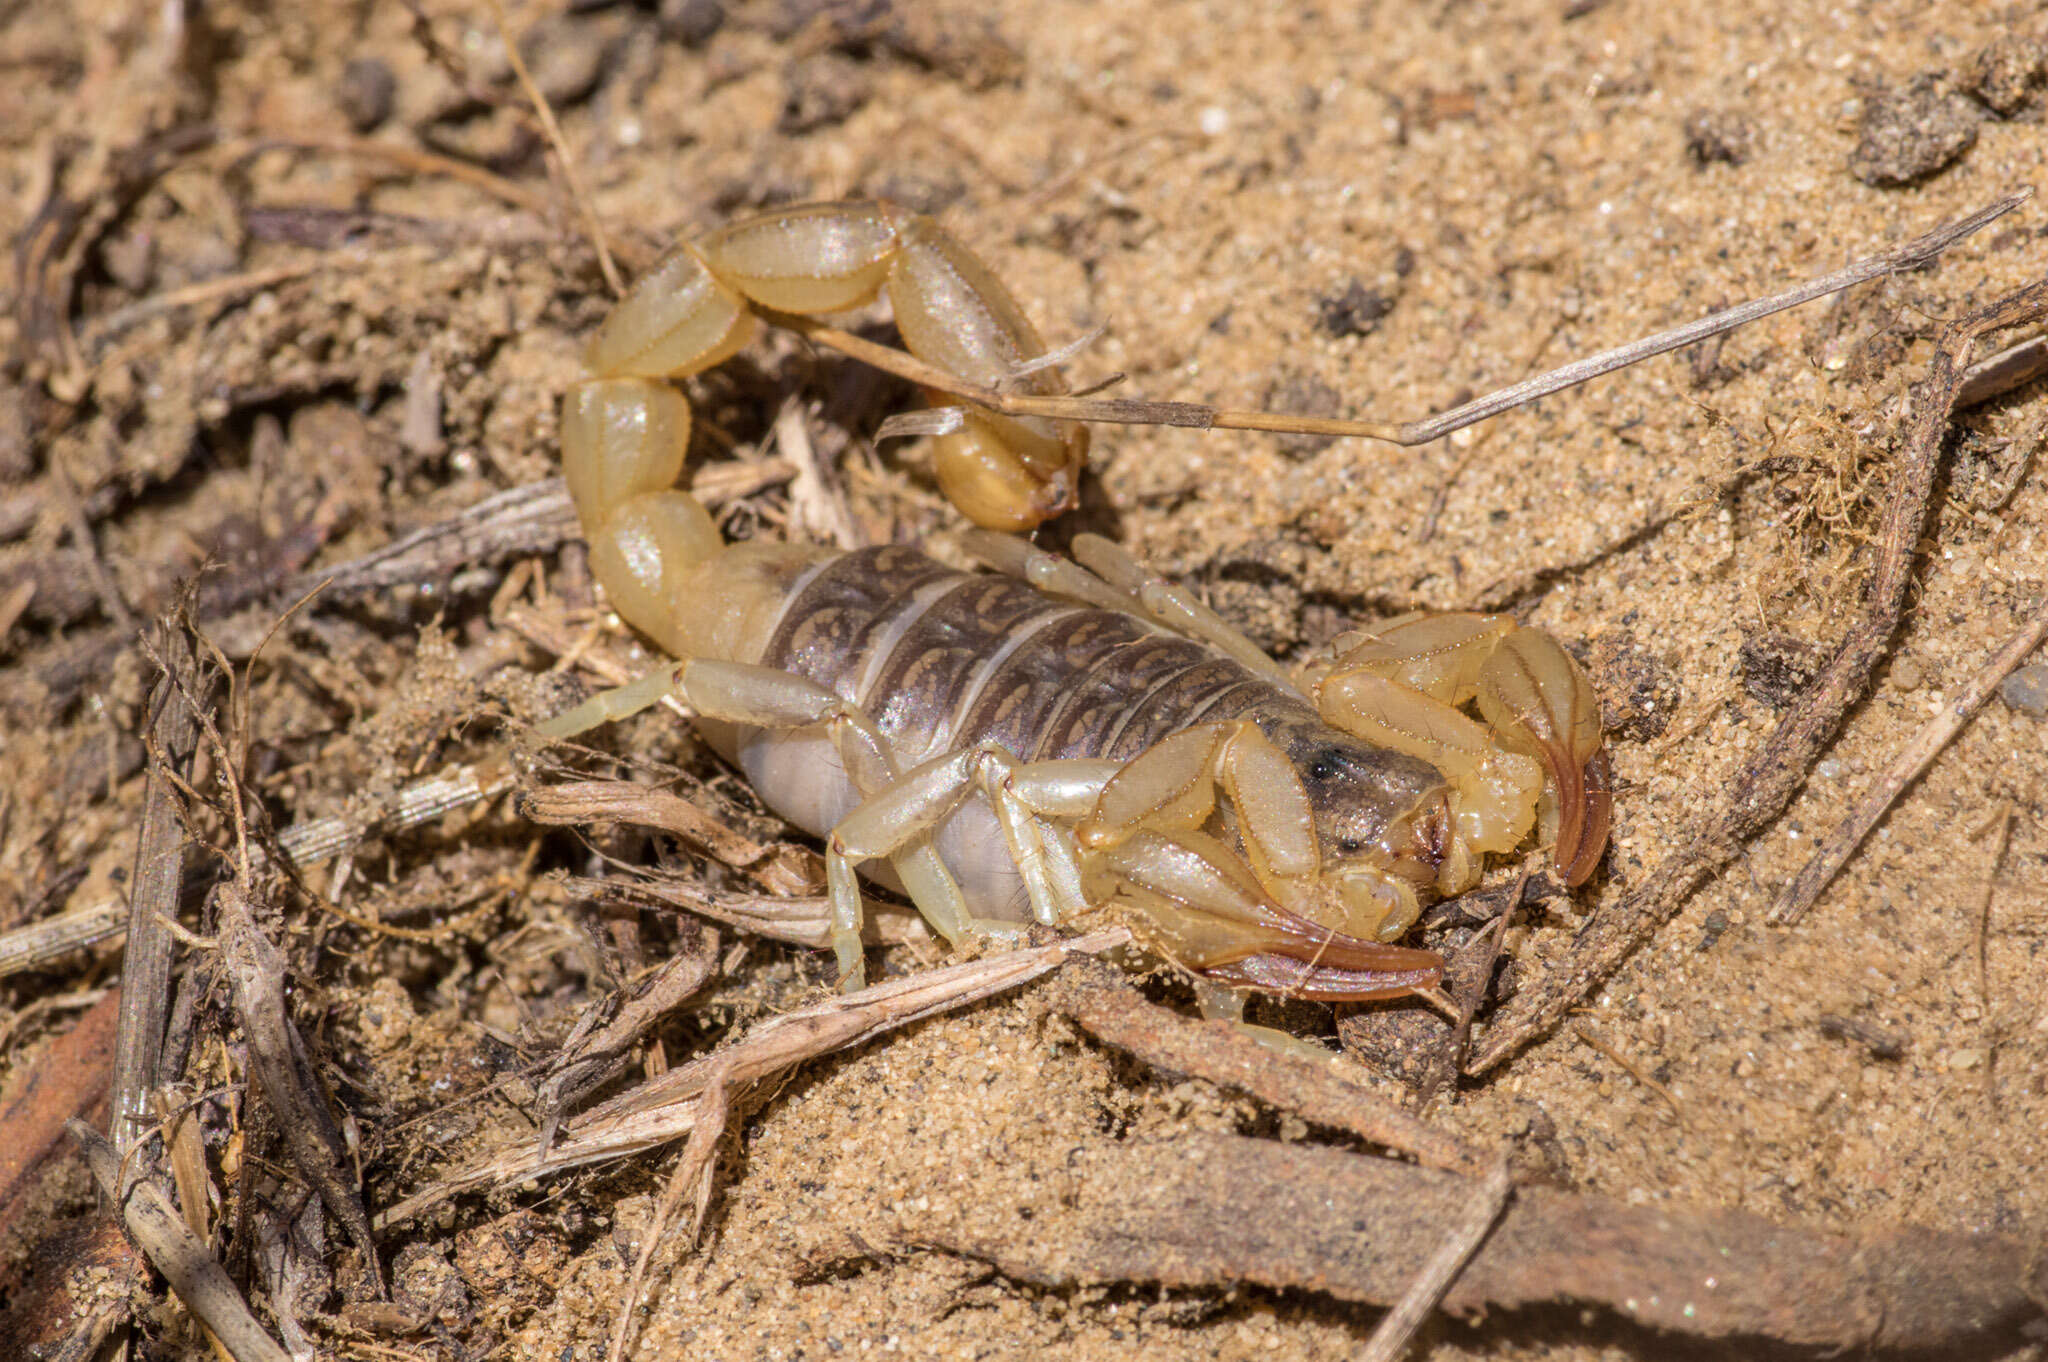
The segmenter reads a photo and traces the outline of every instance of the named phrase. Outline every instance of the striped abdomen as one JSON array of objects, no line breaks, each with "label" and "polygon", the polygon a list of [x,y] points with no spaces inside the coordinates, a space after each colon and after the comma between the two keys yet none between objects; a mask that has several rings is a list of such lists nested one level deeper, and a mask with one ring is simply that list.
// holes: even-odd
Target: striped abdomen
[{"label": "striped abdomen", "polygon": [[[1364,762],[1366,783],[1386,790],[1358,812],[1371,836],[1386,813],[1411,807],[1417,792],[1440,782],[1432,767],[1393,753],[1363,748],[1326,728],[1307,704],[1214,650],[1125,614],[1071,604],[1006,576],[955,572],[908,548],[859,550],[812,566],[796,579],[759,663],[811,679],[864,708],[893,746],[899,769],[983,743],[996,743],[1022,761],[1095,756],[1125,762],[1172,733],[1200,723],[1249,717],[1301,761],[1342,743]],[[763,732],[700,724],[772,808],[799,827],[823,836],[860,802],[829,739],[819,731]],[[934,842],[979,916],[1015,920],[1028,917],[1026,897],[991,811],[977,794],[939,826]],[[870,862],[862,872],[893,885],[887,862]]]},{"label": "striped abdomen", "polygon": [[1249,716],[1314,718],[1307,705],[1206,646],[1165,632],[1132,616],[1056,600],[1013,578],[948,570],[912,549],[885,547],[853,552],[823,565],[794,591],[760,662],[812,679],[865,708],[891,740],[905,769],[942,753],[993,741],[1023,760],[1087,757],[1127,760],[1172,732],[1203,722]]}]

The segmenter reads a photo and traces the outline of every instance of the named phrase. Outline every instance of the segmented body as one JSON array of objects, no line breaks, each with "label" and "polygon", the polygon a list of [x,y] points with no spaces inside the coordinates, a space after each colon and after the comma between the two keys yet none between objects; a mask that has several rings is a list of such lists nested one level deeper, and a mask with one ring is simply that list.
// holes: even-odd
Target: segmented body
[{"label": "segmented body", "polygon": [[[772,808],[825,838],[835,951],[849,987],[861,981],[859,873],[901,888],[950,940],[1120,906],[1151,945],[1211,981],[1333,998],[1389,997],[1436,978],[1437,957],[1388,944],[1413,924],[1422,898],[1468,888],[1486,856],[1543,832],[1571,884],[1589,875],[1607,837],[1606,765],[1591,687],[1555,642],[1500,615],[1413,616],[1343,640],[1291,676],[1185,590],[1156,578],[1107,540],[1079,535],[1073,563],[984,528],[965,542],[998,575],[960,574],[902,548],[843,554],[799,544],[725,544],[703,507],[676,486],[691,429],[688,403],[668,381],[719,362],[747,339],[759,311],[830,312],[888,295],[909,348],[928,363],[986,384],[1063,390],[1037,333],[991,271],[934,222],[880,204],[806,205],[734,223],[674,253],[626,296],[588,348],[594,377],[571,392],[563,407],[564,468],[599,578],[618,611],[680,663],[545,726],[559,737],[646,704],[671,687]],[[1079,426],[970,410],[935,443],[934,468],[947,494],[983,527],[1028,529],[1069,504],[1088,442]]]},{"label": "segmented body", "polygon": [[[1173,634],[1128,613],[1076,605],[1004,576],[953,571],[912,549],[882,546],[822,560],[794,585],[758,663],[817,682],[873,717],[905,770],[950,752],[993,746],[1026,763],[1091,758],[1126,764],[1171,735],[1202,724],[1248,719],[1271,739],[1321,741],[1327,752],[1342,752],[1358,792],[1356,837],[1377,839],[1395,817],[1444,794],[1443,777],[1425,762],[1351,740],[1324,725],[1305,699],[1205,644]],[[721,728],[713,738],[786,819],[824,837],[863,801],[824,735]],[[1022,880],[986,799],[964,801],[932,834],[940,855],[960,883],[977,918],[1026,922],[1032,916]]]}]

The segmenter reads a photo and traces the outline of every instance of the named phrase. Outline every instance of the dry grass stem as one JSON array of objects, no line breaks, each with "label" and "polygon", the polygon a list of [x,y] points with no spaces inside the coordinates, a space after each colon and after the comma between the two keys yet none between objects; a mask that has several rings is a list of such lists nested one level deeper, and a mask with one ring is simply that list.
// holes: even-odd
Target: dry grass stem
[{"label": "dry grass stem", "polygon": [[206,1245],[184,1222],[167,1193],[150,1178],[133,1178],[123,1186],[122,1162],[112,1145],[83,1122],[73,1120],[69,1126],[103,1195],[118,1208],[128,1231],[183,1304],[239,1362],[293,1362],[289,1354],[257,1323],[244,1297]]},{"label": "dry grass stem", "polygon": [[1075,955],[1098,954],[1130,943],[1127,929],[1112,928],[1046,946],[1020,949],[883,983],[844,997],[836,997],[765,1022],[731,1046],[677,1068],[566,1123],[560,1139],[547,1151],[526,1142],[468,1165],[393,1207],[377,1219],[380,1227],[401,1223],[454,1195],[480,1187],[503,1187],[654,1149],[693,1132],[703,1115],[707,1091],[740,1089],[813,1058],[852,1047],[913,1022],[968,1005],[1040,977]]},{"label": "dry grass stem", "polygon": [[1864,587],[1859,610],[1833,657],[1730,785],[1727,799],[1674,839],[1676,849],[1615,907],[1598,915],[1569,954],[1518,995],[1494,1022],[1467,1072],[1484,1073],[1556,1026],[1567,1013],[1607,979],[1704,884],[1731,861],[1741,847],[1780,816],[1861,695],[1902,619],[1921,534],[1932,504],[1940,458],[1962,372],[1979,337],[2039,318],[2048,307],[2048,280],[2039,280],[1942,327],[1925,379],[1914,388],[1906,430],[1887,495],[1875,562]]},{"label": "dry grass stem", "polygon": [[1417,1274],[1415,1280],[1374,1329],[1359,1357],[1361,1362],[1396,1362],[1426,1318],[1438,1307],[1444,1295],[1503,1212],[1513,1189],[1508,1162],[1503,1157],[1473,1191],[1467,1207],[1444,1231],[1442,1243]]},{"label": "dry grass stem", "polygon": [[1939,714],[1922,726],[1844,820],[1823,841],[1771,909],[1770,921],[1787,926],[1800,920],[1893,804],[1962,730],[1995,688],[2048,637],[2048,601],[2044,601],[2027,625],[1999,648],[1956,695],[1946,700]]}]

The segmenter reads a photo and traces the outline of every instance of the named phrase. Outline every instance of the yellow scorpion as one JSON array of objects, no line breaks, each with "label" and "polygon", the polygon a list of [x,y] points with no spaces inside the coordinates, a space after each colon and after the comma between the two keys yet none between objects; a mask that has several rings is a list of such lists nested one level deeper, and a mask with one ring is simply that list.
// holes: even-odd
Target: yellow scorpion
[{"label": "yellow scorpion", "polygon": [[563,403],[564,468],[598,578],[619,614],[679,661],[547,724],[560,737],[674,694],[773,810],[824,840],[835,955],[846,988],[863,984],[860,875],[902,892],[947,941],[1010,936],[1105,906],[1124,910],[1139,939],[1209,984],[1337,1001],[1401,996],[1440,978],[1440,956],[1396,945],[1429,900],[1476,884],[1486,858],[1540,836],[1569,885],[1590,876],[1607,840],[1611,794],[1598,704],[1584,674],[1552,638],[1500,614],[1414,614],[1343,637],[1289,673],[1193,596],[1097,536],[1078,536],[1072,562],[1013,537],[1072,504],[1088,441],[1079,424],[972,409],[934,449],[939,485],[978,526],[966,546],[992,573],[959,573],[903,546],[840,552],[803,544],[725,543],[703,506],[674,485],[684,464],[692,413],[673,382],[721,362],[750,339],[761,310],[809,317],[867,305],[885,290],[907,350],[933,367],[989,387],[1065,393],[1041,339],[998,277],[934,220],[873,202],[798,206],[736,221],[674,251],[627,294],[588,344],[586,380]]}]

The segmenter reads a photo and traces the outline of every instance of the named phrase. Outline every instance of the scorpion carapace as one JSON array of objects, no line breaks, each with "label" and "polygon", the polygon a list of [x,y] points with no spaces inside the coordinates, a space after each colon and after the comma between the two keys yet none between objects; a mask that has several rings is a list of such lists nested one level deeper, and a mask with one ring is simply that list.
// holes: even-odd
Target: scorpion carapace
[{"label": "scorpion carapace", "polygon": [[[1428,897],[1459,893],[1477,881],[1485,854],[1512,850],[1539,827],[1571,884],[1589,876],[1606,841],[1609,793],[1597,703],[1579,668],[1549,637],[1494,614],[1411,616],[1338,640],[1292,676],[1194,598],[1096,536],[1077,536],[1073,562],[987,530],[966,535],[967,549],[996,573],[960,573],[900,546],[843,553],[798,544],[724,544],[703,507],[678,488],[690,413],[664,377],[695,372],[730,353],[747,334],[748,305],[814,311],[858,305],[885,282],[912,350],[995,383],[1044,349],[992,274],[933,224],[873,205],[828,203],[737,222],[669,258],[624,300],[589,348],[595,376],[568,396],[562,417],[565,468],[599,578],[619,611],[681,662],[551,722],[545,732],[563,736],[674,691],[773,809],[825,839],[835,952],[847,987],[862,982],[860,874],[903,891],[944,937],[1008,936],[1108,906],[1126,910],[1140,936],[1178,964],[1219,983],[1334,1000],[1400,996],[1440,977],[1438,955],[1396,946]],[[956,452],[940,451],[940,480],[982,524],[1031,525],[1067,499],[1086,443],[1078,433],[972,419]],[[1040,368],[1030,379],[1058,391],[1058,376]]]}]

